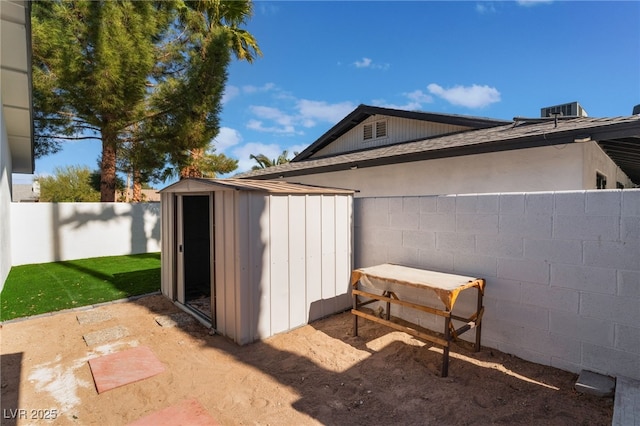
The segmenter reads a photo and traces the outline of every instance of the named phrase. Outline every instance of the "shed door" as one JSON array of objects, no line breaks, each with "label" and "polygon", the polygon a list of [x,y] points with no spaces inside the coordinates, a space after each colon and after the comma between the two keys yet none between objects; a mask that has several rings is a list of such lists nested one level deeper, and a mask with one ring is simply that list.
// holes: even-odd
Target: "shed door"
[{"label": "shed door", "polygon": [[212,267],[213,263],[212,248],[212,211],[211,207],[212,199],[209,195],[183,195],[178,205],[179,215],[178,221],[179,227],[178,252],[181,259],[179,270],[178,300],[210,319],[214,318],[212,298]]}]

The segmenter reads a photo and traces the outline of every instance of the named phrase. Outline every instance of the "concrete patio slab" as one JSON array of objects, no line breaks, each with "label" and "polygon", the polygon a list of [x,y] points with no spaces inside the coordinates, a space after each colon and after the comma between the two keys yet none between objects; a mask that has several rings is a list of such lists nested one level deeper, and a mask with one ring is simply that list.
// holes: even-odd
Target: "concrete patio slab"
[{"label": "concrete patio slab", "polygon": [[94,324],[110,320],[112,317],[107,311],[94,310],[84,312],[77,314],[77,320],[80,325],[87,325]]},{"label": "concrete patio slab", "polygon": [[140,346],[131,349],[103,356],[89,360],[90,367],[98,393],[100,393],[154,376],[165,371],[165,367],[148,347]]},{"label": "concrete patio slab", "polygon": [[168,315],[164,315],[155,317],[155,321],[162,327],[171,327],[182,326],[194,323],[195,321],[194,316],[190,315],[185,312],[180,312],[174,313]]},{"label": "concrete patio slab", "polygon": [[93,346],[101,344],[120,339],[129,335],[129,332],[127,328],[122,326],[118,326],[106,329],[88,333],[82,336],[88,346]]},{"label": "concrete patio slab", "polygon": [[203,426],[214,426],[219,424],[215,420],[196,399],[189,399],[170,407],[161,410],[144,417],[134,422],[129,424],[129,426],[172,426],[176,425]]}]

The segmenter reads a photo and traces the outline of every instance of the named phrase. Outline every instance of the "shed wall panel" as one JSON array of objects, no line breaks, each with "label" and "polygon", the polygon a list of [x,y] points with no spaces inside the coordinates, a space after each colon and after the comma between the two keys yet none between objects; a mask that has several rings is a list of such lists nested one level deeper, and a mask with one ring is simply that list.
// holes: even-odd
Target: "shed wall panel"
[{"label": "shed wall panel", "polygon": [[270,307],[271,293],[270,282],[271,278],[270,241],[270,198],[261,194],[252,196],[250,209],[252,217],[251,222],[252,229],[251,233],[254,240],[251,252],[255,254],[254,263],[254,273],[252,281],[252,289],[258,301],[256,306],[257,310],[257,338],[265,338],[272,335]]},{"label": "shed wall panel", "polygon": [[288,223],[289,219],[288,210],[288,196],[270,196],[270,206],[271,228],[270,232],[271,276],[270,280],[271,292],[270,304],[271,318],[271,332],[275,334],[289,329],[289,236]]},{"label": "shed wall panel", "polygon": [[235,285],[230,268],[230,259],[232,256],[233,245],[230,245],[229,238],[230,234],[234,228],[235,217],[233,209],[234,205],[233,194],[221,192],[223,201],[221,208],[222,217],[220,233],[218,240],[222,245],[223,255],[219,262],[218,269],[220,269],[222,278],[221,284],[224,289],[222,301],[223,305],[222,315],[224,316],[225,334],[234,340],[236,336],[235,311]]},{"label": "shed wall panel", "polygon": [[250,223],[249,192],[238,192],[236,195],[236,216],[235,231],[236,239],[235,248],[236,279],[238,291],[238,299],[239,303],[237,319],[238,323],[238,337],[237,342],[241,344],[252,342],[255,338],[255,326],[256,316],[253,311],[256,305],[253,299],[253,295],[250,270],[251,260],[253,256],[249,249],[252,237]]},{"label": "shed wall panel", "polygon": [[306,231],[305,227],[307,210],[306,205],[307,196],[289,196],[289,212],[288,216],[289,236],[289,313],[290,328],[300,326],[306,323],[308,312],[306,308],[306,285],[305,281],[306,271],[305,262],[306,264]]},{"label": "shed wall panel", "polygon": [[173,194],[164,193],[160,196],[162,201],[161,208],[161,286],[161,290],[164,295],[173,300],[175,297],[174,291],[176,256],[175,247],[175,235],[174,231],[175,215],[175,200]]},{"label": "shed wall panel", "polygon": [[322,241],[320,232],[322,223],[321,216],[321,197],[315,196],[306,198],[306,220],[305,227],[306,239],[305,243],[306,249],[306,310],[308,314],[308,320],[312,321],[323,316],[321,307],[322,293]]},{"label": "shed wall panel", "polygon": [[226,319],[224,315],[224,303],[226,291],[224,283],[224,271],[220,266],[224,264],[225,253],[223,235],[223,224],[224,216],[223,212],[224,198],[223,193],[219,192],[213,193],[214,201],[214,208],[212,216],[214,222],[217,226],[214,239],[214,249],[216,260],[214,267],[214,290],[216,297],[216,328],[219,332],[224,333],[226,329]]},{"label": "shed wall panel", "polygon": [[346,197],[335,197],[335,245],[336,249],[335,262],[335,285],[337,310],[346,309],[350,304],[349,286],[351,271],[351,242],[350,221],[351,213],[350,198]]},{"label": "shed wall panel", "polygon": [[336,312],[335,302],[336,290],[335,275],[336,277],[336,266],[335,262],[336,256],[335,243],[335,197],[329,196],[321,196],[322,211],[321,226],[322,252],[322,306],[323,316]]}]

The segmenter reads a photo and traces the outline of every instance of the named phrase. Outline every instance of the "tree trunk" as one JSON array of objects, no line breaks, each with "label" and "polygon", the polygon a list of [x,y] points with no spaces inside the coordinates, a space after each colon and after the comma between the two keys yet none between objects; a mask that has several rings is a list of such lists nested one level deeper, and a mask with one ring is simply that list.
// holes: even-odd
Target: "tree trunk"
[{"label": "tree trunk", "polygon": [[101,191],[101,202],[115,202],[116,182],[116,162],[117,140],[117,134],[102,130],[102,149],[101,172],[100,193]]},{"label": "tree trunk", "polygon": [[204,153],[204,149],[192,149],[190,156],[190,163],[186,166],[181,169],[180,174],[180,179],[189,178],[202,178],[203,176],[202,171],[199,169],[198,164],[199,160],[203,157]]},{"label": "tree trunk", "polygon": [[131,201],[134,202],[142,202],[142,186],[140,181],[141,179],[140,173],[139,171],[134,169],[133,174],[132,198]]}]

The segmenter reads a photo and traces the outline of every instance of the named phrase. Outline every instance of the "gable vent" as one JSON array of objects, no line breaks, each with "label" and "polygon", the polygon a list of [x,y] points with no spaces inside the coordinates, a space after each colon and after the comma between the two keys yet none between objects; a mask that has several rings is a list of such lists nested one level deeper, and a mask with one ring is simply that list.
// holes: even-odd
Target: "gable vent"
[{"label": "gable vent", "polygon": [[387,137],[387,120],[380,120],[363,125],[363,140],[371,140],[376,139],[383,138]]},{"label": "gable vent", "polygon": [[373,125],[371,124],[367,124],[363,126],[363,138],[364,140],[368,140],[373,138]]}]

